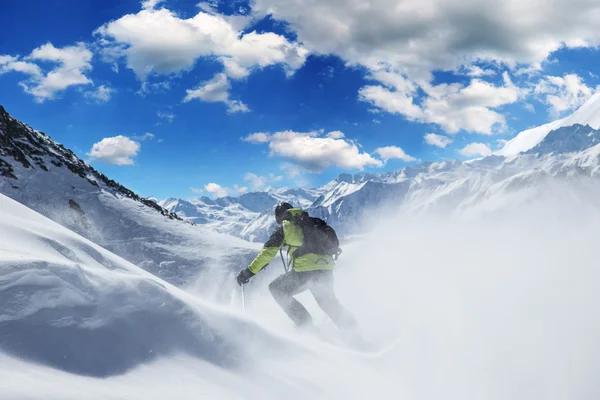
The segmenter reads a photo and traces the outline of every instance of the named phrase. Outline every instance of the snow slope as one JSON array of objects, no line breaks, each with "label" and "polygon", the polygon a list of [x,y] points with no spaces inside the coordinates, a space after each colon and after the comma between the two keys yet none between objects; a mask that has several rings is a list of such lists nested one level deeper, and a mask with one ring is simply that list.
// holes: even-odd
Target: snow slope
[{"label": "snow slope", "polygon": [[[89,399],[160,399],[164,398],[273,399],[289,398],[293,399],[346,397],[351,389],[337,386],[354,374],[361,373],[372,383],[380,380],[360,364],[362,356],[286,331],[289,337],[260,326],[231,309],[201,301],[5,196],[0,195],[0,230],[2,237],[0,248],[0,315],[0,398]],[[367,385],[355,385],[353,389],[364,395]],[[360,362],[351,368],[341,366],[354,359]]]},{"label": "snow slope", "polygon": [[14,119],[0,105],[0,192],[20,202],[143,268],[177,285],[187,285],[194,282],[200,271],[217,266],[227,271],[248,263],[254,254],[257,247],[242,240],[185,222],[149,199],[144,199],[100,173],[80,159],[72,152],[43,134]]},{"label": "snow slope", "polygon": [[[534,203],[520,206],[496,219],[420,218],[389,212],[368,237],[347,247],[338,264],[336,286],[339,298],[359,319],[364,336],[376,344],[389,344],[392,337],[400,340],[380,353],[348,350],[296,331],[268,295],[267,284],[279,271],[266,269],[247,286],[247,314],[241,314],[238,296],[230,304],[207,299],[201,301],[0,194],[0,399],[142,399],[353,400],[372,399],[459,400],[515,400],[537,398],[598,398],[600,315],[592,312],[600,300],[596,248],[600,219],[597,203],[600,187],[584,180],[580,185],[549,187]],[[308,295],[298,296],[311,310],[325,339],[335,338],[335,333]]]}]

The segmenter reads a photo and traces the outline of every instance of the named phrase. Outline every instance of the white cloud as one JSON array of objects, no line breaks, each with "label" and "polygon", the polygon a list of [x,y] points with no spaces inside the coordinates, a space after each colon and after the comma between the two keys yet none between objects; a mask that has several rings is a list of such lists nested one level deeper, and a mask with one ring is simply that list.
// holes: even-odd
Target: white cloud
[{"label": "white cloud", "polygon": [[209,183],[204,186],[204,188],[198,188],[190,187],[190,189],[193,193],[198,194],[207,193],[211,194],[214,199],[229,196],[230,194],[235,195],[240,195],[248,192],[248,187],[235,184],[234,183],[233,188],[224,187],[216,183]]},{"label": "white cloud", "polygon": [[99,103],[106,103],[111,100],[112,95],[116,90],[104,85],[100,85],[97,89],[86,93],[84,95],[86,98],[91,99]]},{"label": "white cloud", "polygon": [[244,181],[248,182],[250,186],[253,191],[258,191],[264,188],[268,185],[274,183],[281,182],[284,178],[283,176],[277,175],[272,174],[272,173],[267,176],[260,176],[256,174],[252,173],[247,173],[244,177]]},{"label": "white cloud", "polygon": [[[281,165],[280,169],[283,171],[287,178],[291,179],[299,177],[303,175],[304,170],[300,167],[297,165],[287,162]],[[300,186],[306,186],[304,185],[297,185]],[[299,180],[303,180],[302,178]]]},{"label": "white cloud", "polygon": [[157,5],[164,2],[164,0],[145,0],[141,2],[141,4],[142,8],[146,10],[151,10],[155,9]]},{"label": "white cloud", "polygon": [[5,73],[12,72],[20,72],[29,75],[38,77],[42,77],[42,72],[41,68],[37,65],[33,63],[22,61],[17,57],[6,55],[0,55],[0,75]]},{"label": "white cloud", "polygon": [[418,105],[414,104],[414,99],[413,94],[395,90],[379,85],[370,85],[362,87],[359,91],[359,100],[370,103],[379,109],[386,111],[390,113],[400,114],[411,120],[416,121],[424,119],[424,114],[422,109]]},{"label": "white cloud", "polygon": [[175,117],[174,113],[170,112],[165,112],[157,111],[157,115],[159,118],[167,120],[170,123],[172,123],[175,118]]},{"label": "white cloud", "polygon": [[227,196],[229,194],[229,190],[216,183],[209,183],[205,185],[204,190],[209,193],[213,194],[213,198],[218,198]]},{"label": "white cloud", "polygon": [[535,107],[530,103],[525,103],[523,107],[528,111],[532,113],[535,113]]},{"label": "white cloud", "polygon": [[504,139],[500,139],[496,140],[496,146],[499,148],[503,148],[508,142],[508,140]]},{"label": "white cloud", "polygon": [[104,138],[99,142],[94,144],[91,150],[87,155],[93,159],[101,160],[110,164],[121,165],[133,165],[134,161],[133,158],[136,157],[142,146],[138,142],[134,141],[127,137],[119,135],[121,136]]},{"label": "white cloud", "polygon": [[229,113],[245,112],[249,112],[250,110],[246,104],[239,100],[229,100],[229,101],[225,103],[227,104]]},{"label": "white cloud", "polygon": [[148,132],[143,135],[136,136],[132,136],[132,139],[134,139],[138,141],[153,140],[156,138],[156,137],[157,136],[152,133]]},{"label": "white cloud", "polygon": [[481,143],[470,143],[458,152],[464,156],[470,157],[479,156],[489,156],[492,152],[488,145]]},{"label": "white cloud", "polygon": [[340,131],[334,131],[327,133],[327,135],[325,135],[329,138],[336,139],[341,139],[345,137],[344,133]]},{"label": "white cloud", "polygon": [[376,148],[375,153],[379,155],[382,159],[386,161],[390,159],[399,159],[408,162],[416,161],[416,158],[410,156],[403,151],[400,147],[394,146],[385,146],[387,147]]},{"label": "white cloud", "polygon": [[441,148],[445,148],[454,141],[451,138],[433,133],[429,133],[424,136],[424,139],[427,144]]},{"label": "white cloud", "polygon": [[298,40],[312,52],[323,54],[337,54],[349,62],[363,65],[374,70],[385,64],[415,80],[428,79],[432,70],[456,70],[462,65],[485,62],[503,62],[511,66],[539,63],[547,59],[552,52],[564,47],[596,46],[600,44],[600,32],[597,28],[597,22],[600,18],[600,7],[596,1],[584,0],[556,0],[551,2],[535,1],[533,7],[531,2],[503,0],[493,2],[473,0],[370,0],[350,2],[346,0],[323,0],[308,3],[304,0],[253,0],[253,10],[262,15],[272,15],[275,19],[287,21],[298,36]]},{"label": "white cloud", "polygon": [[576,74],[568,74],[563,77],[553,76],[548,76],[543,79],[535,86],[534,93],[543,97],[542,101],[548,105],[552,114],[558,116],[566,111],[571,111],[577,108],[587,101],[593,95],[594,90],[586,85],[581,78]]},{"label": "white cloud", "polygon": [[[350,65],[363,66],[377,83],[360,89],[359,98],[372,104],[382,111],[404,115],[408,120],[423,123],[435,123],[452,134],[462,129],[472,132],[489,134],[504,129],[506,122],[499,105],[493,106],[485,103],[499,94],[494,92],[486,99],[474,97],[465,109],[460,104],[460,93],[448,93],[448,98],[436,98],[425,104],[429,94],[413,90],[413,81],[422,89],[424,83],[433,84],[433,71],[454,71],[472,78],[492,76],[503,68],[515,74],[535,76],[553,53],[563,48],[596,47],[600,45],[600,30],[596,28],[600,19],[600,3],[592,0],[579,0],[529,1],[501,0],[492,2],[479,0],[369,0],[362,1],[326,0],[308,2],[304,0],[253,0],[253,11],[260,16],[270,15],[277,20],[286,21],[304,47],[312,53],[338,55]],[[477,79],[463,86],[482,85],[482,81]],[[516,101],[505,99],[505,105]]]},{"label": "white cloud", "polygon": [[183,102],[188,102],[194,99],[199,99],[206,102],[222,102],[226,104],[230,113],[241,112],[247,112],[251,110],[242,102],[237,100],[231,100],[229,97],[229,90],[232,88],[226,74],[222,73],[218,73],[210,80],[202,83],[201,86],[196,89],[190,89],[186,90],[187,94]]},{"label": "white cloud", "polygon": [[248,24],[252,23],[252,18],[239,16],[229,17],[201,10],[192,18],[185,18],[165,8],[156,9],[157,1],[148,0],[137,14],[129,14],[103,25],[95,31],[105,59],[110,62],[124,57],[128,67],[133,70],[140,80],[145,80],[150,74],[172,74],[191,69],[200,57],[215,57],[224,64],[225,71],[233,79],[245,78],[251,69],[280,64],[288,71],[292,72],[303,65],[308,52],[297,43],[292,43],[283,36],[271,32],[261,33],[254,32],[242,33]]},{"label": "white cloud", "polygon": [[496,75],[496,71],[490,68],[482,68],[476,65],[468,65],[470,66],[465,66],[460,72],[464,74],[465,75],[472,77],[476,77],[491,76]]},{"label": "white cloud", "polygon": [[268,143],[270,139],[270,135],[267,133],[259,132],[248,135],[247,137],[242,138],[242,140],[248,142],[257,144],[264,143]]},{"label": "white cloud", "polygon": [[[417,85],[403,82],[390,86],[374,85],[362,87],[359,92],[360,100],[370,103],[379,108],[391,113],[401,114],[409,120],[425,123],[437,124],[450,134],[454,134],[464,130],[468,132],[486,134],[490,135],[503,129],[507,123],[504,116],[493,110],[504,105],[515,103],[525,95],[526,91],[515,86],[506,71],[503,76],[504,86],[496,86],[479,79],[473,79],[467,87],[457,83],[433,85],[425,81]],[[415,104],[413,96],[416,92],[416,87],[420,87],[427,96],[420,105]]]},{"label": "white cloud", "polygon": [[[57,94],[72,86],[92,84],[92,80],[87,77],[86,73],[92,70],[91,62],[93,54],[84,43],[80,42],[73,46],[68,46],[61,48],[57,48],[51,43],[45,44],[33,50],[31,54],[21,59],[11,56],[0,56],[0,73],[13,72],[19,72],[30,76],[27,80],[20,82],[20,86],[28,93],[34,96],[37,102],[41,102],[55,98]],[[53,63],[53,67],[46,72],[38,63]]]},{"label": "white cloud", "polygon": [[243,187],[236,184],[234,184],[233,188],[237,195],[238,194],[243,194],[248,192],[248,188],[244,186]]},{"label": "white cloud", "polygon": [[268,143],[271,156],[281,157],[311,172],[320,172],[331,166],[349,169],[363,169],[369,166],[381,167],[383,163],[365,152],[361,152],[354,142],[344,139],[336,139],[328,137],[321,137],[324,131],[314,132],[306,132],[283,131],[271,134],[260,133],[250,135],[242,140],[254,143]]}]

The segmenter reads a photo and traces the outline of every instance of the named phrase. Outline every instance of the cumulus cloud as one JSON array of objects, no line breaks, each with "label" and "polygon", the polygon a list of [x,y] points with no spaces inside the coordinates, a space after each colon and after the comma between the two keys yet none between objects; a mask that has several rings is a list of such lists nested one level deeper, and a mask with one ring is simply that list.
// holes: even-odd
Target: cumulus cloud
[{"label": "cumulus cloud", "polygon": [[190,89],[186,90],[187,94],[183,102],[188,102],[194,99],[198,99],[207,102],[222,102],[227,105],[229,113],[244,112],[250,111],[248,107],[242,102],[238,100],[231,100],[229,97],[229,90],[232,88],[226,74],[222,73],[217,73],[212,80],[204,82],[196,89]]},{"label": "cumulus cloud", "polygon": [[40,67],[36,64],[24,61],[22,61],[17,57],[6,55],[0,55],[0,75],[5,73],[12,72],[20,72],[29,75],[37,77],[41,77],[43,75]]},{"label": "cumulus cloud", "polygon": [[212,194],[214,198],[218,198],[227,196],[229,194],[229,190],[216,183],[209,183],[204,186],[204,190],[207,192]]},{"label": "cumulus cloud", "polygon": [[496,75],[496,71],[490,68],[481,68],[480,66],[474,65],[470,65],[463,67],[460,72],[466,76],[475,77],[491,76]]},{"label": "cumulus cloud", "polygon": [[329,138],[336,139],[341,139],[345,137],[344,133],[340,131],[334,131],[327,133],[327,135],[325,135]]},{"label": "cumulus cloud", "polygon": [[[26,74],[29,78],[19,83],[25,92],[33,95],[36,101],[41,103],[46,100],[53,99],[60,93],[69,87],[74,86],[92,84],[92,80],[85,75],[92,70],[91,62],[93,55],[84,43],[80,42],[73,46],[68,46],[61,48],[57,48],[50,42],[35,49],[27,56],[22,58],[6,55],[0,56],[0,73],[15,72]],[[51,68],[45,68],[47,64],[52,64]]]},{"label": "cumulus cloud", "polygon": [[257,144],[264,143],[268,143],[270,139],[270,134],[261,132],[257,132],[249,135],[246,137],[242,138],[242,140],[248,142]]},{"label": "cumulus cloud", "polygon": [[382,159],[386,161],[392,159],[399,159],[408,162],[416,161],[416,158],[410,156],[404,152],[404,150],[399,147],[395,146],[385,146],[387,147],[376,148],[375,153],[379,155]]},{"label": "cumulus cloud", "polygon": [[143,9],[147,10],[151,10],[153,9],[159,4],[164,2],[164,0],[145,0],[141,2],[142,8]]},{"label": "cumulus cloud", "polygon": [[[532,2],[503,0],[493,2],[477,0],[367,0],[363,1],[329,0],[308,3],[304,0],[253,0],[253,10],[258,16],[269,15],[278,20],[286,21],[304,47],[313,53],[338,55],[349,64],[363,66],[378,84],[365,86],[360,90],[359,98],[372,104],[379,110],[402,115],[411,121],[437,124],[451,134],[461,130],[487,134],[503,130],[506,122],[499,105],[489,105],[490,100],[497,96],[502,87],[486,87],[482,78],[491,77],[501,69],[508,69],[511,73],[532,75],[539,74],[542,65],[555,51],[564,48],[597,47],[600,43],[600,32],[597,28],[597,22],[600,18],[600,3],[592,0],[557,0],[549,2],[537,1]],[[447,88],[446,96],[432,98],[430,93],[423,93],[424,84],[432,85],[434,71],[453,71],[475,79],[462,87],[455,85]],[[471,86],[483,88],[491,95],[484,97],[473,97],[463,108],[461,92]],[[556,107],[563,108],[569,104],[556,99]],[[504,104],[513,104],[517,99],[512,99],[504,98]]]},{"label": "cumulus cloud", "polygon": [[132,69],[140,80],[144,80],[151,74],[172,74],[191,69],[199,58],[204,57],[216,58],[223,63],[225,72],[230,78],[239,79],[247,76],[251,69],[262,68],[273,65],[281,65],[290,73],[304,64],[308,52],[300,44],[290,42],[283,36],[271,32],[259,33],[255,31],[244,33],[247,24],[252,22],[252,18],[242,17],[229,17],[201,10],[191,18],[183,18],[178,14],[163,7],[155,7],[161,2],[154,0],[144,1],[142,10],[135,14],[129,14],[101,26],[95,32],[105,60],[111,62],[124,58],[128,68]]},{"label": "cumulus cloud", "polygon": [[542,79],[535,87],[534,92],[542,97],[544,103],[548,104],[551,114],[558,116],[567,111],[571,111],[577,108],[587,101],[593,95],[594,90],[586,85],[581,78],[576,74],[568,74],[563,77],[553,76],[548,76]]},{"label": "cumulus cloud", "polygon": [[369,166],[379,167],[383,165],[382,161],[374,158],[368,153],[360,151],[356,143],[344,138],[338,139],[327,137],[322,137],[323,131],[311,132],[283,131],[271,134],[263,133],[256,133],[248,136],[242,140],[254,143],[268,143],[270,155],[283,158],[311,172],[320,172],[332,166],[348,169],[363,169]]},{"label": "cumulus cloud", "polygon": [[534,7],[528,2],[502,0],[493,2],[473,0],[403,0],[370,0],[349,2],[345,0],[323,0],[307,4],[304,0],[253,0],[254,12],[288,22],[306,48],[320,54],[338,54],[349,62],[363,65],[376,71],[383,63],[415,79],[428,79],[431,70],[455,70],[462,65],[469,65],[481,61],[503,62],[509,65],[532,64],[546,60],[551,53],[563,47],[596,46],[600,44],[600,31],[596,28],[600,15],[600,3],[588,0],[557,0],[550,2],[536,1]]},{"label": "cumulus cloud", "polygon": [[94,144],[87,156],[93,159],[103,161],[110,164],[119,165],[134,165],[134,160],[141,148],[141,145],[137,142],[127,137],[119,135],[120,136],[104,138],[99,142]]},{"label": "cumulus cloud", "polygon": [[216,183],[208,183],[202,188],[195,188],[191,187],[190,189],[192,192],[197,194],[208,193],[214,198],[220,198],[228,196],[231,194],[242,194],[247,192],[249,188],[237,185],[233,185],[233,188],[224,187]]},{"label": "cumulus cloud", "polygon": [[[505,105],[514,103],[526,95],[526,90],[518,87],[513,84],[507,72],[503,74],[504,83],[501,87],[479,79],[474,79],[466,86],[458,83],[433,85],[427,82],[422,82],[418,85],[403,78],[393,82],[388,78],[383,85],[371,85],[361,88],[359,92],[360,100],[370,103],[378,108],[391,113],[400,114],[412,121],[436,124],[452,135],[462,130],[473,133],[486,134],[490,135],[503,129],[506,125],[505,117],[494,110]],[[418,87],[423,90],[427,96],[419,105],[414,102]]]},{"label": "cumulus cloud", "polygon": [[96,101],[98,103],[106,103],[111,100],[112,95],[115,91],[115,89],[104,85],[99,85],[95,90],[85,93],[84,96],[89,99]]},{"label": "cumulus cloud", "polygon": [[478,156],[489,156],[492,152],[488,145],[481,143],[471,143],[466,146],[459,151],[463,156],[471,157]]},{"label": "cumulus cloud", "polygon": [[244,181],[248,182],[250,186],[253,191],[258,191],[262,189],[266,186],[274,183],[281,182],[284,178],[283,176],[279,175],[272,174],[272,173],[267,176],[260,176],[256,174],[252,173],[247,173],[244,177]]},{"label": "cumulus cloud", "polygon": [[433,133],[429,133],[424,136],[424,139],[427,144],[441,148],[445,148],[454,141],[451,138]]}]

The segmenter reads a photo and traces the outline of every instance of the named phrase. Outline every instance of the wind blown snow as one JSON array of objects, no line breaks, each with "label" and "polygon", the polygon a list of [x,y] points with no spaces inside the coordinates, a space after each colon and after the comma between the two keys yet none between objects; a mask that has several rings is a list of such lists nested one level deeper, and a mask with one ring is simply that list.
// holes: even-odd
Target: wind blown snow
[{"label": "wind blown snow", "polygon": [[[53,319],[47,319],[26,300],[18,313],[2,307],[0,348],[9,354],[1,359],[0,398],[143,399],[366,399],[554,399],[599,398],[600,337],[600,271],[597,267],[597,238],[600,233],[600,185],[589,180],[571,180],[522,189],[524,194],[496,201],[513,205],[492,213],[469,210],[462,214],[408,213],[391,206],[379,209],[366,236],[345,244],[338,264],[336,286],[340,300],[356,315],[369,350],[346,348],[309,295],[298,296],[311,310],[325,340],[296,331],[268,294],[267,283],[283,270],[276,261],[247,287],[247,313],[242,313],[238,288],[230,281],[198,283],[192,296],[95,247],[116,269],[101,270],[102,260],[88,260],[81,242],[61,231],[58,241],[76,253],[86,278],[71,279],[65,288],[72,288],[80,296],[59,297],[50,309]],[[73,309],[60,307],[104,300],[114,286],[122,288],[120,300],[109,304],[125,316],[144,310],[160,325],[169,320],[191,335],[186,345],[143,359],[98,381],[97,374],[70,370],[66,363],[23,357],[5,338],[9,319],[13,328],[32,315],[43,329],[59,320],[67,326],[78,326],[68,319]],[[14,248],[16,239],[0,244],[0,297],[4,304],[13,304],[24,293],[34,296],[59,285],[54,279],[20,281],[10,278],[25,267],[52,276],[56,271],[32,262],[25,252],[57,262],[52,249],[37,241],[34,246]],[[0,208],[3,236],[18,232],[25,241],[39,226],[18,231],[5,216],[24,212],[4,197]],[[145,337],[157,326],[124,325],[115,333],[142,340],[142,349],[164,349]],[[100,320],[92,316],[88,328],[103,337],[102,326],[115,326],[112,319]],[[144,307],[144,289],[133,283],[142,280],[155,290]],[[162,344],[181,339],[168,329],[161,338]],[[25,336],[19,348],[34,348]],[[73,255],[61,247],[61,257],[72,260]],[[39,345],[33,355],[49,351]],[[101,351],[111,359],[110,345]],[[191,340],[195,328],[199,339]]]}]

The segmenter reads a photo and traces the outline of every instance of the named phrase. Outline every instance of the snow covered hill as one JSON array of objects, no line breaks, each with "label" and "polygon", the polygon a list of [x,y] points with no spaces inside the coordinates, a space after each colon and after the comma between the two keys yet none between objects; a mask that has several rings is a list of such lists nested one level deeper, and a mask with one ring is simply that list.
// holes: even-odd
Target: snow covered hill
[{"label": "snow covered hill", "polygon": [[168,281],[180,285],[191,284],[200,271],[210,266],[218,266],[224,270],[229,268],[238,269],[247,263],[254,253],[254,247],[245,241],[186,222],[149,199],[144,199],[100,173],[80,159],[72,152],[43,134],[14,119],[0,105],[0,192],[14,199]]},{"label": "snow covered hill", "polygon": [[[259,324],[240,313],[239,296],[234,308],[200,300],[102,248],[90,241],[9,198],[0,194],[0,374],[0,399],[146,399],[263,399],[278,400],[282,398],[301,400],[312,398],[345,399],[362,398],[374,383],[387,391],[391,386],[366,364],[362,365],[364,357],[291,331],[277,332],[267,325]],[[359,373],[366,381],[349,386],[341,384]]]},{"label": "snow covered hill", "polygon": [[598,384],[600,317],[592,311],[600,300],[596,244],[599,233],[598,186],[583,181],[581,186],[552,188],[533,204],[525,205],[497,220],[415,219],[413,215],[389,213],[372,235],[347,248],[340,260],[336,277],[337,295],[359,320],[367,342],[376,346],[365,350],[342,341],[308,296],[299,295],[319,324],[316,335],[297,331],[270,297],[266,286],[275,271],[267,269],[247,286],[246,314],[241,311],[238,288],[229,287],[230,303],[196,298],[5,196],[0,197],[0,398],[24,400],[195,400],[199,398],[225,400],[350,400],[379,399],[517,400],[530,398],[593,399],[600,397]]}]

